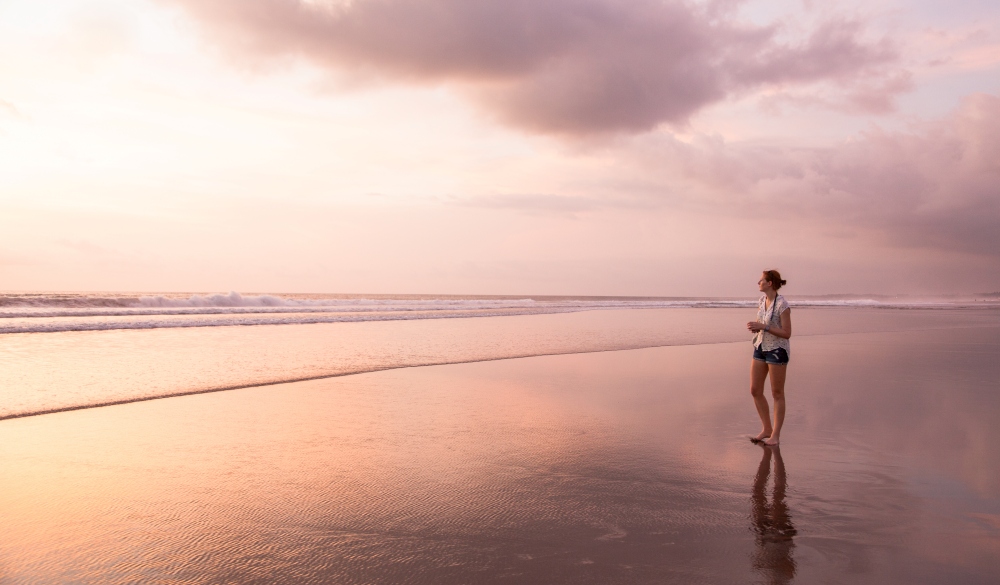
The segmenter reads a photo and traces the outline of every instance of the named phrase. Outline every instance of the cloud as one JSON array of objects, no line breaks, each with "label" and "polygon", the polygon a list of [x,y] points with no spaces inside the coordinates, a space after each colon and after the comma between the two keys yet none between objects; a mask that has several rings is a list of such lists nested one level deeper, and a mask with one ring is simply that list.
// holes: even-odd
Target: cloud
[{"label": "cloud", "polygon": [[550,215],[574,217],[581,212],[591,211],[606,206],[605,202],[596,198],[547,194],[498,194],[460,199],[453,204],[465,207],[472,207],[490,209],[505,209],[514,210],[534,215]]},{"label": "cloud", "polygon": [[0,99],[0,111],[12,117],[21,119],[25,117],[23,115],[20,111],[14,104],[6,100]]},{"label": "cloud", "polygon": [[839,204],[841,214],[863,224],[882,225],[902,243],[954,249],[1000,257],[1000,98],[985,93],[966,97],[959,109],[947,119],[908,134],[870,132],[863,138],[813,162],[812,168],[817,177],[817,193]]},{"label": "cloud", "polygon": [[645,197],[639,197],[620,194],[616,197],[584,195],[562,195],[543,193],[506,193],[499,194],[464,197],[448,203],[462,207],[517,211],[528,215],[545,216],[559,216],[569,218],[577,218],[580,214],[611,209],[642,210],[652,210],[663,206],[662,202]]},{"label": "cloud", "polygon": [[104,247],[84,239],[73,239],[61,238],[56,242],[61,246],[71,249],[80,253],[93,256],[98,255],[105,255],[112,252]]},{"label": "cloud", "polygon": [[914,127],[909,132],[868,131],[845,143],[823,148],[806,148],[726,143],[722,140],[704,137],[690,145],[665,136],[640,142],[633,155],[664,191],[690,193],[689,204],[767,220],[777,234],[784,222],[812,221],[828,230],[876,232],[893,244],[963,252],[1000,259],[1000,96],[976,94],[966,97],[956,111],[948,117]]},{"label": "cloud", "polygon": [[735,94],[757,89],[832,82],[859,95],[861,108],[884,110],[905,84],[898,84],[897,51],[889,41],[867,41],[863,25],[849,20],[829,20],[794,42],[780,41],[780,27],[740,24],[722,2],[703,8],[689,3],[654,0],[363,0],[337,4],[288,0],[161,0],[182,6],[206,31],[207,36],[241,59],[264,60],[280,56],[301,56],[337,72],[406,83],[452,83],[501,122],[535,132],[566,134],[646,131],[662,123],[681,124],[701,108]]}]

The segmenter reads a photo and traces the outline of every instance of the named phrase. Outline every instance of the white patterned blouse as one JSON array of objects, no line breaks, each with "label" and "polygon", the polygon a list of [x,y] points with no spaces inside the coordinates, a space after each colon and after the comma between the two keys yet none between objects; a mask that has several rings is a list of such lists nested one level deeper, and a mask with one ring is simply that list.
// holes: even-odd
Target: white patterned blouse
[{"label": "white patterned blouse", "polygon": [[[772,305],[768,308],[766,295],[762,295],[759,302],[756,322],[768,325],[772,327],[781,327],[780,315],[786,310],[790,308],[783,296],[777,295]],[[761,346],[762,351],[771,351],[780,347],[790,354],[790,346],[789,339],[779,337],[762,330],[756,333],[753,338],[754,347]]]}]

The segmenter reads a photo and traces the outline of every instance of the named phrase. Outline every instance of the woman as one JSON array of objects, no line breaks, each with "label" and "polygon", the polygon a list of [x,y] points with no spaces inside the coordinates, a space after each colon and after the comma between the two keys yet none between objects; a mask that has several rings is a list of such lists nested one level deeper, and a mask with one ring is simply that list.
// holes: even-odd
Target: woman
[{"label": "woman", "polygon": [[[748,330],[754,333],[753,341],[754,349],[751,371],[751,394],[763,425],[762,432],[750,440],[770,446],[778,445],[785,412],[784,386],[789,355],[789,341],[792,331],[790,309],[785,299],[776,293],[786,282],[775,269],[764,272],[758,283],[760,292],[764,293],[759,302],[757,320],[747,324]],[[769,374],[771,381],[771,389],[774,402],[774,416],[772,424],[767,400],[764,396],[764,382]]]}]

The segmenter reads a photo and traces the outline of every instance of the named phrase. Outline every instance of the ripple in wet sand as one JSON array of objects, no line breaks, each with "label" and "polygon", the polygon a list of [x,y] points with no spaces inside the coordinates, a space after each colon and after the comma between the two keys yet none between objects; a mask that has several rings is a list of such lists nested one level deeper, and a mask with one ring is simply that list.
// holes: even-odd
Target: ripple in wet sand
[{"label": "ripple in wet sand", "polygon": [[[746,389],[748,343],[677,347],[411,369],[5,421],[0,426],[0,513],[6,531],[0,547],[3,583],[613,583],[828,582],[883,583],[987,582],[1000,572],[1000,530],[989,520],[1000,516],[1000,408],[993,384],[1000,367],[989,353],[962,352],[958,368],[934,358],[943,347],[997,347],[1000,330],[986,328],[938,334],[933,340],[905,334],[862,334],[799,339],[789,375],[789,421],[780,453],[748,443],[755,417]],[[958,417],[963,422],[956,438],[929,442]]]}]

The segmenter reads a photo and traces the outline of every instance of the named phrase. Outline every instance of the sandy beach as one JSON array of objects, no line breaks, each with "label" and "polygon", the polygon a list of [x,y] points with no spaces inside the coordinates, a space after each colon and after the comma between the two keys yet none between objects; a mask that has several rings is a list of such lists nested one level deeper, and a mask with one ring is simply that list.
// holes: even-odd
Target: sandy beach
[{"label": "sandy beach", "polygon": [[752,445],[746,437],[760,429],[748,393],[749,343],[716,343],[410,368],[0,421],[0,517],[6,530],[0,544],[0,580],[4,583],[726,583],[993,583],[1000,570],[1000,362],[1000,326],[967,327],[924,331],[811,335],[794,340],[788,383],[789,412],[779,451]]},{"label": "sandy beach", "polygon": [[756,0],[0,0],[0,141],[0,585],[1000,585],[1000,2],[779,2]]}]

